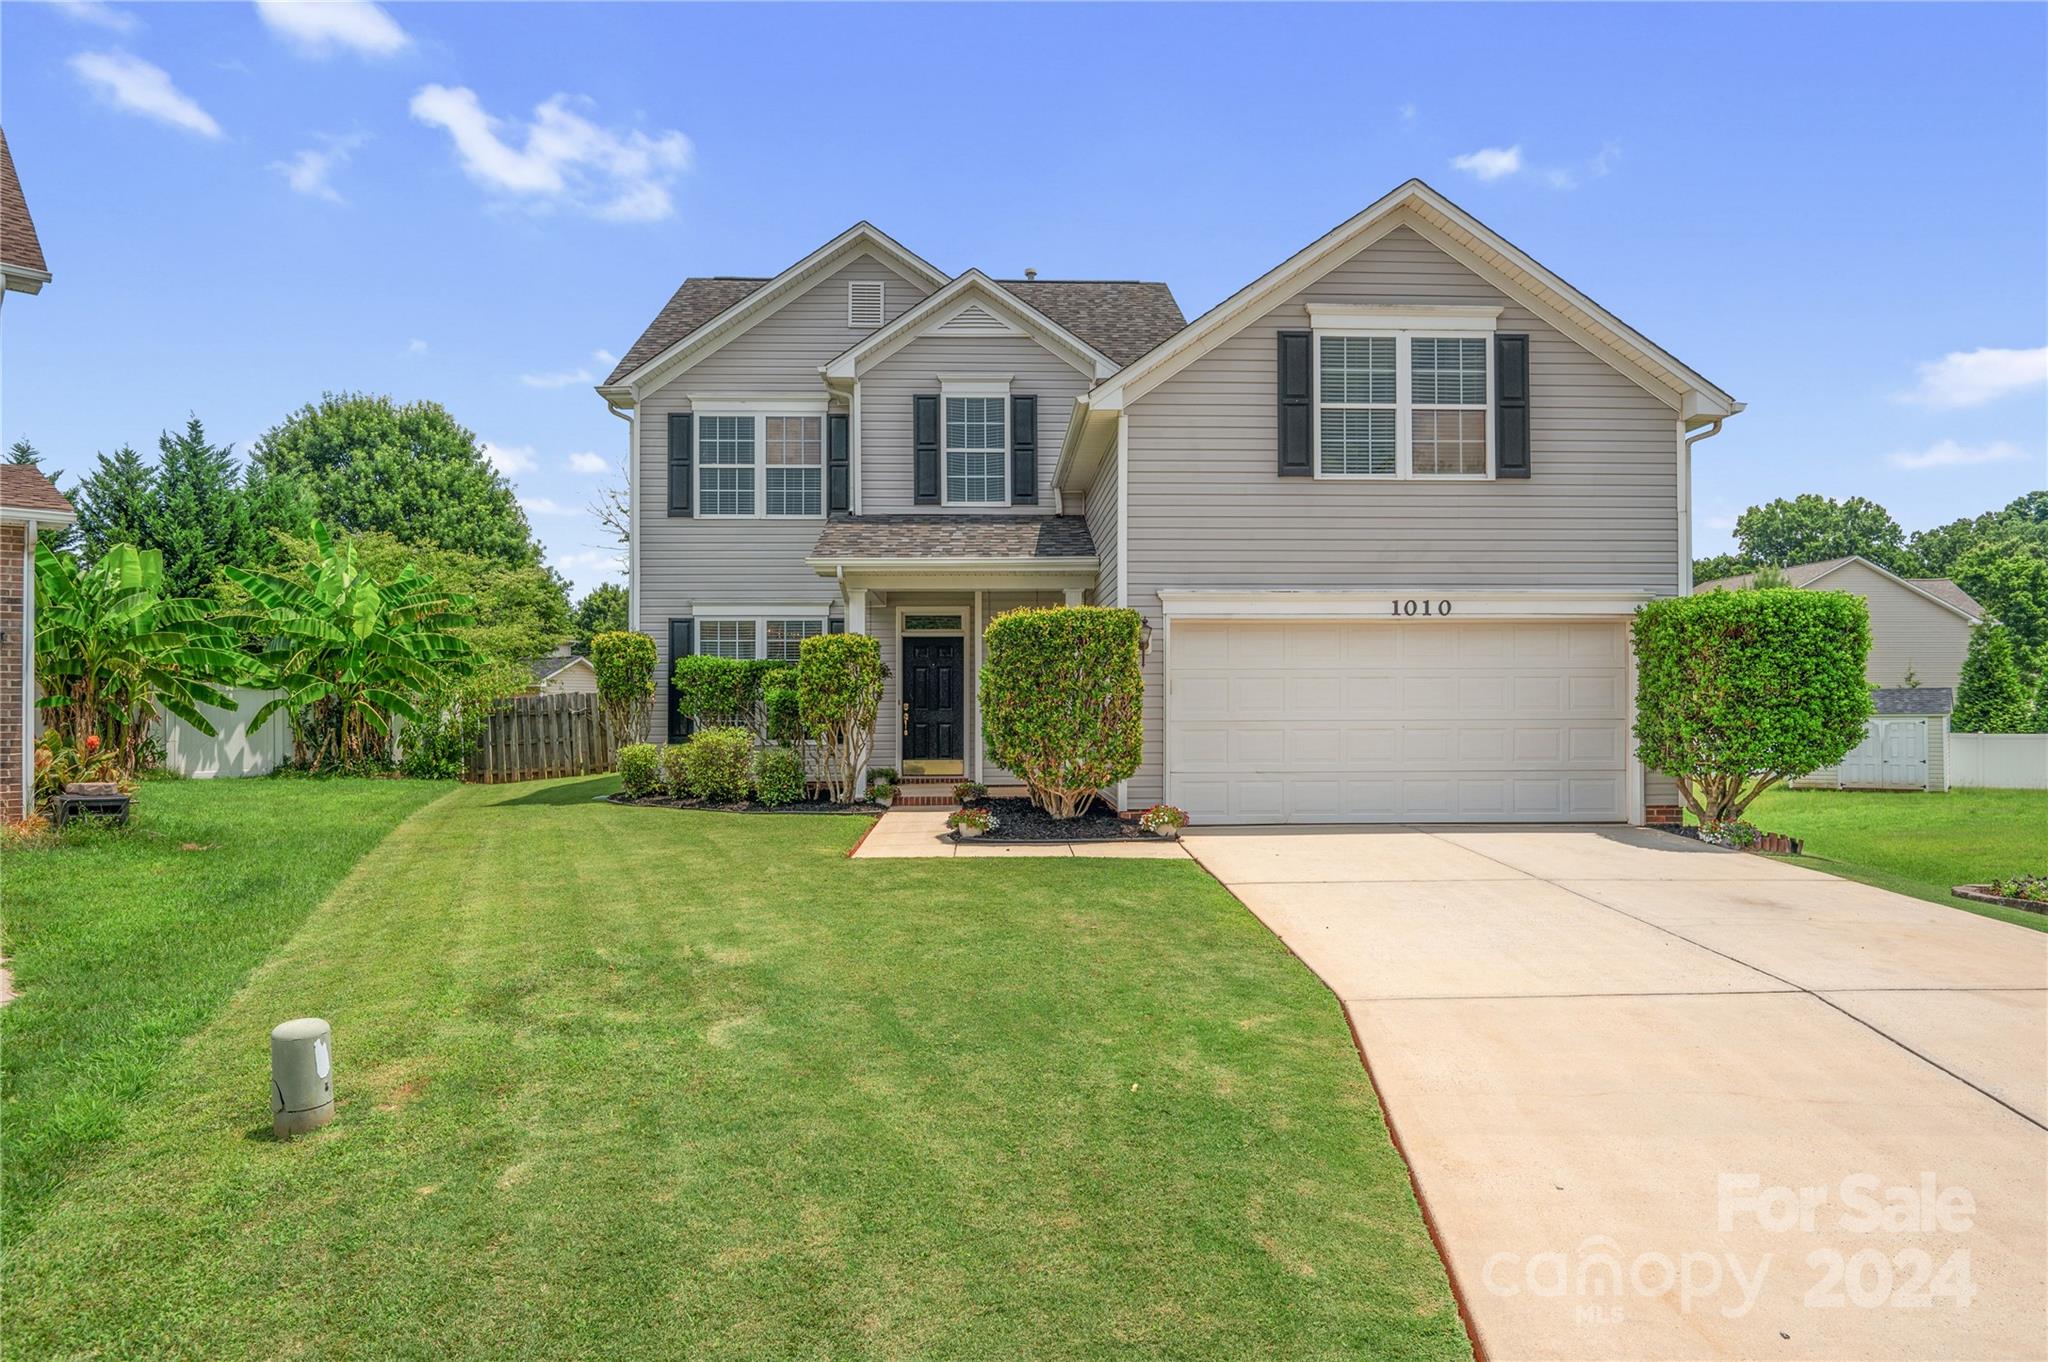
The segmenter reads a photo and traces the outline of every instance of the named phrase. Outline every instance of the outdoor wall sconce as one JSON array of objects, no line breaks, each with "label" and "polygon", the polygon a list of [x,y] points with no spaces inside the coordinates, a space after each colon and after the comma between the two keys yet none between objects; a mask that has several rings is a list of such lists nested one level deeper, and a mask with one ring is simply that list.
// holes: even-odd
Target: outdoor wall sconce
[{"label": "outdoor wall sconce", "polygon": [[1140,649],[1141,657],[1148,656],[1151,647],[1153,632],[1151,622],[1141,619],[1140,642]]}]

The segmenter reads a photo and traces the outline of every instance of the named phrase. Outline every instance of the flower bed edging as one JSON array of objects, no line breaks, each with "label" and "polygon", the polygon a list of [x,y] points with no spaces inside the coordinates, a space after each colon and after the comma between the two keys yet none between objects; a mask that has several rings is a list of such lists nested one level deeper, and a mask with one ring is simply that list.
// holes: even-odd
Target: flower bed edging
[{"label": "flower bed edging", "polygon": [[[1056,820],[1022,796],[978,799],[975,806],[990,809],[995,816],[995,830],[972,838],[975,842],[991,845],[1051,845],[1069,842],[1165,841],[1098,803],[1074,820]],[[964,841],[955,834],[954,841]]]},{"label": "flower bed edging", "polygon": [[664,795],[628,796],[622,793],[597,797],[600,801],[627,806],[742,814],[809,815],[859,814],[872,816],[887,812],[887,806],[868,801],[861,801],[850,805],[818,800],[808,800],[788,805],[770,807],[751,800],[736,804],[717,804],[696,800],[686,800]]},{"label": "flower bed edging", "polygon": [[2002,896],[1992,893],[1987,885],[1972,885],[1952,886],[1952,896],[1969,901],[1995,905],[2048,915],[2048,903],[2037,901]]}]

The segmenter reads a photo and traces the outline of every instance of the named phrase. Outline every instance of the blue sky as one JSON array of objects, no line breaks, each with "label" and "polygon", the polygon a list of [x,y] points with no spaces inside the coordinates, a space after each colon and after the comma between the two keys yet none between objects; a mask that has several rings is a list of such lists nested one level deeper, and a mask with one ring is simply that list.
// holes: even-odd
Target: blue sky
[{"label": "blue sky", "polygon": [[153,454],[155,433],[194,412],[238,447],[322,390],[364,389],[439,400],[495,448],[557,565],[582,589],[611,572],[604,536],[582,510],[624,451],[624,428],[589,390],[687,273],[772,273],[864,216],[946,270],[1166,279],[1192,317],[1409,176],[1420,175],[1750,406],[1700,452],[1695,541],[1716,552],[1745,505],[1803,491],[1874,497],[1912,529],[1989,509],[2048,481],[2048,6],[720,7],[649,4],[103,5],[9,2],[0,7],[0,111],[56,280],[38,297],[10,296],[0,334],[0,440],[28,436],[72,476],[124,441]]}]

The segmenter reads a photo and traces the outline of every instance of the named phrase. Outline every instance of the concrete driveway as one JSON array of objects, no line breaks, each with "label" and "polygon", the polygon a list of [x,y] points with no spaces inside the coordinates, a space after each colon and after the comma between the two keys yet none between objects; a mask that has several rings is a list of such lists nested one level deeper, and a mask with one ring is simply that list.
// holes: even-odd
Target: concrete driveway
[{"label": "concrete driveway", "polygon": [[1188,849],[1332,987],[1345,1008],[1484,1355],[1493,1358],[2048,1358],[2048,935],[1767,860],[1628,828],[1190,829]]}]

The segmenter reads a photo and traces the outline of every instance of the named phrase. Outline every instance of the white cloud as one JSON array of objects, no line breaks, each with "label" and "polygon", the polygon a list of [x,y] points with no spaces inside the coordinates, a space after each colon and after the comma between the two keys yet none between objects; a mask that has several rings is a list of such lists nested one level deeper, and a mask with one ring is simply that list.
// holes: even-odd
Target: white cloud
[{"label": "white cloud", "polygon": [[161,68],[126,52],[81,52],[72,57],[69,64],[76,75],[112,105],[209,138],[218,138],[223,134],[219,125],[199,104],[177,89],[168,74]]},{"label": "white cloud", "polygon": [[1522,157],[1520,145],[1507,148],[1486,148],[1452,158],[1451,165],[1456,169],[1471,174],[1483,182],[1490,182],[1518,173],[1522,168]]},{"label": "white cloud", "polygon": [[[520,381],[527,386],[542,389],[552,389],[597,382],[600,375],[589,367],[580,367],[574,370],[543,373],[522,374]],[[616,362],[616,358],[604,349],[592,351],[592,362],[607,373]]]},{"label": "white cloud", "polygon": [[141,28],[141,21],[131,13],[113,8],[99,0],[53,0],[60,11],[72,20],[120,34],[131,34]]},{"label": "white cloud", "polygon": [[482,454],[495,470],[509,477],[520,472],[532,471],[538,466],[533,446],[508,446],[485,440],[481,447]]},{"label": "white cloud", "polygon": [[556,502],[546,497],[522,497],[518,498],[520,506],[530,514],[557,516],[579,514],[577,509]]},{"label": "white cloud", "polygon": [[1402,103],[1397,110],[1400,121],[1404,124],[1412,124],[1418,121],[1420,114],[1419,107],[1413,101]]},{"label": "white cloud", "polygon": [[345,136],[320,135],[323,147],[302,149],[288,161],[272,163],[271,168],[282,174],[295,192],[335,203],[344,201],[331,182],[332,173],[351,159],[352,155],[367,139],[362,133]]},{"label": "white cloud", "polygon": [[421,338],[412,338],[408,342],[404,353],[409,356],[422,356],[427,354],[429,350],[428,342]]},{"label": "white cloud", "polygon": [[1943,440],[1923,450],[1898,452],[1889,455],[1889,462],[1902,469],[1913,470],[1958,467],[2009,461],[2023,457],[2023,451],[2012,442],[1998,441],[1979,446],[1965,446],[1953,440]]},{"label": "white cloud", "polygon": [[420,88],[409,105],[415,120],[448,131],[466,174],[486,188],[536,206],[567,204],[613,221],[656,221],[673,215],[670,185],[691,164],[691,142],[673,129],[655,134],[599,127],[571,108],[572,97],[559,94],[537,106],[533,123],[523,125],[489,115],[472,89],[434,84]]},{"label": "white cloud", "polygon": [[1912,391],[1899,395],[1899,400],[1937,408],[1957,408],[1977,406],[2048,382],[2048,346],[2025,350],[1986,348],[1965,352],[1951,352],[1940,359],[1918,364],[1919,386]]},{"label": "white cloud", "polygon": [[406,48],[411,39],[382,8],[368,0],[256,0],[259,16],[272,31],[309,56],[322,57],[340,48],[371,56],[388,56]]},{"label": "white cloud", "polygon": [[606,473],[609,468],[607,461],[597,453],[579,451],[571,453],[568,457],[568,465],[572,471],[580,474],[593,475]]}]

